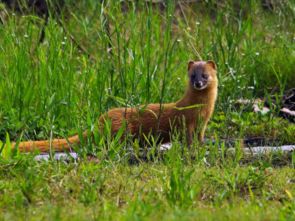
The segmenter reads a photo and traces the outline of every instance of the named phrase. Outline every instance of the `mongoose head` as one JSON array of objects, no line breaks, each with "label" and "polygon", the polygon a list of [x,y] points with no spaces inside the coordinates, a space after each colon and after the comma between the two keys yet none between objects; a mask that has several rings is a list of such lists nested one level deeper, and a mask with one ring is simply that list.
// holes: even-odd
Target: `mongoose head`
[{"label": "mongoose head", "polygon": [[213,87],[216,85],[217,79],[217,74],[216,76],[217,71],[216,64],[212,61],[189,61],[188,66],[188,73],[189,77],[190,85],[194,90],[198,90],[199,91],[204,90],[208,88]]}]

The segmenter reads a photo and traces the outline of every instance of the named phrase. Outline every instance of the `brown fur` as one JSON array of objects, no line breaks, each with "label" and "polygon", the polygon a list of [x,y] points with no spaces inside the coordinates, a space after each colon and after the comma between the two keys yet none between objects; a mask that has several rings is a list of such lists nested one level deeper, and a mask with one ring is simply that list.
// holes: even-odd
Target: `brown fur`
[{"label": "brown fur", "polygon": [[217,95],[217,84],[216,67],[213,61],[204,62],[202,61],[199,62],[189,62],[188,68],[189,78],[193,71],[198,65],[202,65],[205,67],[205,71],[211,78],[206,89],[201,90],[197,90],[189,83],[185,94],[182,99],[181,99],[175,103],[161,104],[150,104],[145,107],[135,108],[116,108],[109,111],[99,119],[101,125],[104,125],[107,118],[111,123],[111,133],[115,135],[125,122],[128,132],[136,138],[143,139],[151,134],[158,136],[162,143],[170,142],[172,129],[181,130],[184,123],[186,129],[187,137],[187,141],[189,145],[192,143],[194,133],[198,128],[198,140],[203,143],[205,129],[210,118],[213,112]]},{"label": "brown fur", "polygon": [[[24,152],[30,152],[38,150],[41,152],[48,152],[51,150],[55,150],[53,151],[60,152],[65,150],[69,150],[71,149],[73,144],[79,144],[80,140],[78,134],[67,139],[52,139],[54,140],[31,141],[19,142],[18,147],[19,151]],[[83,137],[87,137],[87,132],[83,132]],[[13,148],[16,147],[16,143],[13,143],[12,146]]]},{"label": "brown fur", "polygon": [[[126,127],[126,132],[130,133],[135,138],[143,140],[150,135],[158,136],[159,140],[163,143],[170,141],[172,130],[181,130],[185,126],[187,137],[187,141],[189,145],[192,143],[195,132],[198,131],[198,140],[202,143],[207,124],[213,112],[217,95],[217,84],[216,67],[214,61],[201,61],[195,62],[191,61],[188,65],[188,73],[189,79],[197,67],[203,67],[205,72],[209,77],[206,89],[199,90],[195,89],[190,80],[187,89],[183,97],[175,103],[161,104],[151,104],[137,108],[115,108],[110,110],[99,118],[100,127],[102,130],[107,121],[110,121],[111,125],[111,132],[114,136],[124,124]],[[56,151],[60,151],[70,149],[72,144],[76,144],[80,142],[77,135],[67,139],[55,139],[51,141],[33,141],[21,142],[18,146],[20,151],[28,152],[37,149],[43,152],[49,151],[50,147]],[[86,131],[83,136],[87,136]]]}]

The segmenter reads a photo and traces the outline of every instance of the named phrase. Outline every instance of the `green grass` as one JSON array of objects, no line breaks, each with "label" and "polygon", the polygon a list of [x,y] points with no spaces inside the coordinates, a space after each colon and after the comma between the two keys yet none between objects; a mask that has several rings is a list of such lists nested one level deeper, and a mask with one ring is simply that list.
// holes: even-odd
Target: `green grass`
[{"label": "green grass", "polygon": [[73,218],[77,220],[97,220],[101,219],[128,220],[146,219],[191,220],[198,218],[202,220],[234,220],[238,218],[244,220],[293,220],[295,207],[294,200],[294,169],[289,167],[279,168],[273,168],[269,166],[259,165],[240,166],[230,161],[209,166],[202,161],[186,163],[171,156],[167,156],[166,161],[157,163],[142,163],[136,166],[122,163],[102,162],[98,164],[81,161],[78,165],[52,162],[42,163],[32,161],[30,157],[25,157],[16,161],[1,161],[1,180],[0,185],[1,197],[0,206],[2,219],[7,220],[28,218],[34,220],[46,219],[53,220],[68,220]]},{"label": "green grass", "polygon": [[[274,4],[273,11],[263,10],[259,1],[251,1],[247,4],[233,4],[229,1],[203,1],[195,5],[177,5],[172,1],[167,1],[167,7],[162,10],[159,6],[146,4],[142,1],[128,4],[121,8],[119,1],[75,1],[67,0],[60,17],[50,16],[44,41],[38,45],[39,34],[44,21],[39,17],[27,14],[23,16],[1,5],[0,42],[0,140],[5,143],[8,133],[11,140],[48,139],[52,137],[65,137],[89,129],[97,132],[97,120],[100,114],[113,107],[175,101],[183,95],[187,81],[187,62],[192,59],[214,60],[218,66],[219,92],[215,113],[206,133],[206,138],[221,141],[229,138],[262,137],[269,139],[277,139],[279,143],[295,144],[295,125],[277,117],[277,109],[266,115],[254,114],[248,106],[236,107],[234,101],[240,98],[251,99],[268,96],[274,92],[279,99],[286,89],[295,87],[295,47],[294,32],[295,4],[290,0]],[[130,153],[125,147],[132,145],[136,154],[140,151],[137,143],[120,143],[118,139],[98,136],[96,132],[94,138],[77,149],[81,157],[79,163],[45,162],[34,162],[33,155],[3,154],[0,158],[0,220],[70,220],[97,220],[101,219],[124,220],[196,220],[293,220],[295,216],[294,153],[289,158],[279,153],[253,159],[245,159],[239,150],[238,140],[235,154],[228,154],[224,148],[220,153],[216,145],[209,145],[187,151],[176,136],[173,142],[173,148],[162,156],[157,153],[157,145],[153,145],[147,156],[148,160],[137,159],[136,164],[130,164]],[[89,162],[86,156],[90,153],[97,157],[98,162]]]}]

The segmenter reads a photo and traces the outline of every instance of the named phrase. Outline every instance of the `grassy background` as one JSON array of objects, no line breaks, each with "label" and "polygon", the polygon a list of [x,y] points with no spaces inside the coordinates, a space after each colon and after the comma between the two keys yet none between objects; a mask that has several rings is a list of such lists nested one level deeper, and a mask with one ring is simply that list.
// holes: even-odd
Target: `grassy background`
[{"label": "grassy background", "polygon": [[[97,117],[103,112],[114,106],[121,106],[174,101],[180,98],[185,90],[187,78],[187,62],[191,59],[211,59],[217,62],[220,83],[217,110],[227,113],[236,109],[231,102],[239,98],[248,98],[265,97],[274,89],[279,96],[286,88],[295,87],[294,23],[294,5],[290,2],[278,3],[273,11],[266,11],[261,8],[260,2],[251,1],[245,5],[236,5],[229,2],[209,3],[204,2],[190,5],[183,4],[177,5],[171,3],[161,10],[155,5],[147,5],[143,2],[126,5],[124,10],[118,1],[107,1],[103,4],[93,1],[75,3],[66,1],[64,11],[60,16],[49,19],[44,42],[38,45],[38,37],[42,20],[38,17],[30,15],[22,16],[5,11],[1,14],[6,14],[5,25],[1,25],[0,54],[1,79],[0,84],[0,138],[4,138],[7,130],[14,140],[23,132],[25,139],[47,138],[51,130],[60,135],[76,132],[97,123]],[[71,36],[86,49],[87,53],[79,50],[71,40]],[[91,60],[87,54],[91,55]]]},{"label": "grassy background", "polygon": [[[207,137],[216,139],[255,136],[278,139],[283,143],[295,143],[295,125],[276,117],[276,109],[264,116],[253,114],[248,106],[238,108],[233,104],[236,99],[266,97],[273,93],[279,98],[286,89],[295,87],[295,24],[295,4],[291,1],[281,1],[275,4],[273,10],[263,10],[260,1],[250,1],[246,4],[229,1],[202,1],[196,4],[177,4],[169,0],[164,8],[156,4],[134,3],[123,4],[118,1],[67,1],[59,17],[52,12],[45,30],[46,36],[42,44],[37,44],[44,20],[34,15],[14,13],[2,5],[0,13],[3,23],[0,28],[0,140],[4,141],[8,132],[12,140],[45,139],[52,137],[63,137],[89,129],[96,130],[98,115],[112,107],[174,101],[180,98],[184,92],[187,80],[187,61],[212,59],[218,64],[219,94],[214,117],[209,125]],[[238,151],[234,156],[219,154],[214,145],[209,147],[212,153],[205,155],[206,148],[183,155],[176,138],[173,149],[161,158],[151,153],[153,162],[130,166],[126,154],[120,151],[124,147],[116,141],[109,141],[107,148],[102,146],[98,138],[94,145],[86,145],[82,150],[86,153],[90,152],[98,157],[99,164],[88,162],[84,156],[79,164],[66,164],[53,162],[37,163],[31,160],[33,156],[16,156],[10,159],[0,159],[0,214],[4,220],[23,219],[28,215],[32,219],[66,220],[75,216],[77,220],[84,219],[155,219],[202,219],[215,220],[242,219],[291,220],[295,217],[294,156],[286,162],[284,167],[275,167],[277,159],[282,160],[283,156],[268,156],[249,163],[244,161]],[[194,159],[186,155],[194,155]]]}]

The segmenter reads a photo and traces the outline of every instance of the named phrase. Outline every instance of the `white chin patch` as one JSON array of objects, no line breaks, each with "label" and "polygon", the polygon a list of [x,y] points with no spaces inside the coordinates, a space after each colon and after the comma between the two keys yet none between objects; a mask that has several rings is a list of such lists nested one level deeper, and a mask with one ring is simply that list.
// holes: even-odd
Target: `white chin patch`
[{"label": "white chin patch", "polygon": [[194,89],[199,90],[204,90],[207,86],[209,84],[206,84],[201,87],[196,87],[194,84]]}]

